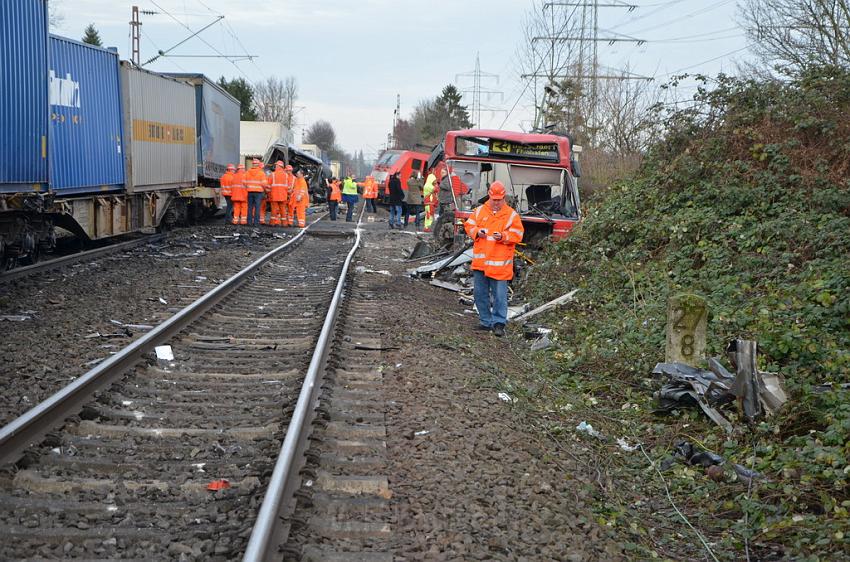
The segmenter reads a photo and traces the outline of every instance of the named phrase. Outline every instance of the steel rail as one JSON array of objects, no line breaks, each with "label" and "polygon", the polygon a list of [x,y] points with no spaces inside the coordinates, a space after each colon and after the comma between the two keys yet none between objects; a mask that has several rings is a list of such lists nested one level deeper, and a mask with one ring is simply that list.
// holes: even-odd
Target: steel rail
[{"label": "steel rail", "polygon": [[156,234],[133,240],[114,244],[91,250],[71,254],[50,260],[0,273],[0,283],[10,281],[33,274],[48,271],[63,266],[93,258],[100,257],[146,244],[161,241],[166,234]]},{"label": "steel rail", "polygon": [[365,204],[361,211],[355,231],[355,241],[345,260],[328,312],[319,337],[277,460],[243,558],[243,562],[258,562],[280,558],[275,542],[279,516],[288,492],[293,492],[292,480],[294,463],[296,452],[306,440],[305,423],[307,416],[315,407],[319,376],[326,364],[339,311],[349,266],[360,245],[362,217],[365,209]]},{"label": "steel rail", "polygon": [[[0,466],[15,461],[25,448],[36,442],[55,426],[59,425],[68,417],[78,411],[79,407],[89,400],[93,393],[111,383],[137,362],[144,354],[149,352],[157,345],[173,337],[235,290],[261,266],[305,236],[306,228],[289,241],[268,252],[212,290],[159,325],[146,335],[133,342],[114,355],[108,358],[7,425],[0,429]],[[324,214],[307,226],[311,227],[322,218]]]}]

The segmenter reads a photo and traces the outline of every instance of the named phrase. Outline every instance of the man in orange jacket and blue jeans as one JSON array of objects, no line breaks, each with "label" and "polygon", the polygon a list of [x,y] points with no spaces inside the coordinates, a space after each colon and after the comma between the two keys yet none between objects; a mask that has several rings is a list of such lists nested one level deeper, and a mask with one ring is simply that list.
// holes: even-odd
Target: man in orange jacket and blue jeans
[{"label": "man in orange jacket and blue jeans", "polygon": [[480,322],[479,329],[493,331],[496,336],[503,337],[507,318],[507,282],[513,278],[513,259],[515,245],[522,241],[524,230],[519,214],[505,202],[506,191],[501,181],[494,181],[488,191],[489,198],[487,202],[475,209],[464,225],[466,233],[474,240],[472,268],[474,276],[474,299]]}]

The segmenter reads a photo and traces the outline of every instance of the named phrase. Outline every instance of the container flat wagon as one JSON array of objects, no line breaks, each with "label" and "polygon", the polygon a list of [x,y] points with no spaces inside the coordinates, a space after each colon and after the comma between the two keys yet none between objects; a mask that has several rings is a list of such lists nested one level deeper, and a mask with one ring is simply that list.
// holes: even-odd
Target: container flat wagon
[{"label": "container flat wagon", "polygon": [[[0,268],[20,259],[32,261],[55,245],[57,226],[85,240],[101,239],[177,223],[217,209],[219,180],[225,165],[224,158],[238,159],[239,103],[201,75],[193,75],[197,84],[140,69],[119,58],[116,52],[47,34],[47,2],[43,0],[10,0],[0,3],[0,50],[4,60],[0,67]],[[200,115],[204,115],[203,128],[199,125]],[[231,122],[235,106],[235,127]]]}]

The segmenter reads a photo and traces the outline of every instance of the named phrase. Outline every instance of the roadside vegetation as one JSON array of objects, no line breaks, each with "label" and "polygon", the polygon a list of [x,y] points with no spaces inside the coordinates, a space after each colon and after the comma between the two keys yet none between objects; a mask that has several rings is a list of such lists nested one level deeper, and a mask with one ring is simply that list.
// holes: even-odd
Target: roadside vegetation
[{"label": "roadside vegetation", "polygon": [[[575,301],[541,320],[554,331],[554,347],[530,356],[529,380],[507,379],[504,386],[544,413],[544,429],[555,439],[567,439],[598,453],[597,521],[620,532],[637,557],[824,560],[850,557],[850,464],[850,391],[839,386],[850,381],[850,126],[850,71],[818,66],[787,80],[719,78],[706,83],[688,107],[659,112],[668,132],[651,147],[635,177],[615,185],[589,203],[583,224],[566,240],[551,246],[521,286],[526,299],[537,305],[579,287]],[[760,370],[782,373],[790,399],[778,415],[749,424],[734,414],[734,403],[725,409],[736,421],[731,435],[711,423],[698,409],[683,408],[666,416],[654,414],[652,393],[663,384],[650,375],[655,363],[663,361],[667,297],[682,292],[696,293],[709,300],[708,356],[721,356],[730,338],[742,337],[759,341]],[[727,458],[723,473],[709,474],[701,467],[671,461],[677,443],[684,441]],[[730,469],[731,462],[756,470],[762,476],[745,482]],[[578,421],[589,421],[603,436],[597,439],[575,431]],[[629,453],[614,442],[618,437],[643,447]]]}]

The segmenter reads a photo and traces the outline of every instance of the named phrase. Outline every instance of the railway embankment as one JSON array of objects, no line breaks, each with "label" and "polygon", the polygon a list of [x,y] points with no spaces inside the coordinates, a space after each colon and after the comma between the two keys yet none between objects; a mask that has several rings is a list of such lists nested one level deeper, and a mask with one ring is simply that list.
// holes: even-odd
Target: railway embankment
[{"label": "railway embankment", "polygon": [[[526,279],[521,293],[536,305],[578,288],[573,302],[534,320],[553,329],[551,348],[523,356],[530,363],[523,376],[505,382],[543,424],[541,429],[566,448],[591,451],[598,472],[592,504],[597,522],[616,532],[634,557],[746,559],[835,559],[848,556],[850,404],[850,207],[849,74],[833,71],[782,82],[765,83],[721,78],[712,92],[699,94],[691,105],[662,116],[669,129],[648,154],[640,172],[590,202],[584,222],[569,239],[551,246]],[[747,420],[734,403],[718,406],[734,427],[729,434],[696,408],[685,404],[662,416],[653,395],[663,383],[651,375],[655,363],[664,361],[668,298],[679,293],[696,293],[708,302],[706,357],[722,356],[730,339],[741,338],[758,341],[759,370],[781,374],[789,399],[777,414]],[[687,462],[680,451],[688,447],[720,456],[701,464]],[[583,420],[593,426],[597,437],[575,429]],[[736,473],[735,463],[757,473]]]}]

